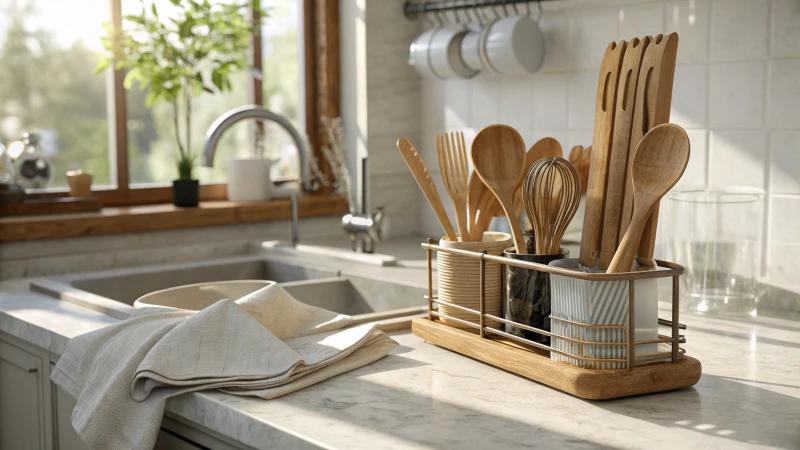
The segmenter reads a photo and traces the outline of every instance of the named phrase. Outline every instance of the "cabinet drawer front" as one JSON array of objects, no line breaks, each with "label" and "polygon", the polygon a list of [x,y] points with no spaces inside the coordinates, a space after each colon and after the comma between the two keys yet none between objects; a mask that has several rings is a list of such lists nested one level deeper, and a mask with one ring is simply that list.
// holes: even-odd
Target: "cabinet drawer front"
[{"label": "cabinet drawer front", "polygon": [[42,387],[41,359],[11,345],[0,341],[0,449],[31,450],[44,448],[43,434],[44,420],[44,407]]}]

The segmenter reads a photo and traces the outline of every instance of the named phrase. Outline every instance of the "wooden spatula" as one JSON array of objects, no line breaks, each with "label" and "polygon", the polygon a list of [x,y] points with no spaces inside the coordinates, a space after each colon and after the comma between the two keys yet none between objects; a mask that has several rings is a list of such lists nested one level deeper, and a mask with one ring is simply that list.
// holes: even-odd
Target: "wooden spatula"
[{"label": "wooden spatula", "polygon": [[514,216],[513,200],[517,185],[524,174],[525,147],[523,139],[515,129],[505,125],[491,125],[481,129],[472,142],[471,151],[471,157],[474,169],[485,184],[495,195],[503,208],[510,225],[515,244],[517,254],[527,254],[527,248],[519,224],[518,216]]},{"label": "wooden spatula", "polygon": [[586,203],[580,250],[580,265],[587,267],[594,267],[596,258],[599,254],[602,231],[603,217],[609,152],[613,134],[615,102],[620,69],[627,46],[626,40],[619,43],[613,42],[609,44],[605,52],[599,73],[591,158],[591,164],[588,182]]},{"label": "wooden spatula", "polygon": [[663,124],[655,127],[645,135],[637,148],[631,168],[634,197],[633,215],[629,226],[608,268],[607,273],[617,273],[631,271],[643,230],[652,211],[662,197],[675,185],[682,175],[688,163],[690,152],[689,138],[683,128],[673,124]]},{"label": "wooden spatula", "polygon": [[[641,66],[638,82],[634,116],[630,141],[631,142],[629,160],[632,160],[633,152],[644,134],[657,125],[669,122],[674,75],[678,43],[678,33],[671,33],[664,36],[659,35],[652,39],[645,52]],[[658,212],[657,204],[652,215],[644,231],[639,250],[639,255],[642,260],[652,260],[655,242]],[[633,204],[633,193],[631,187],[631,174],[628,170],[620,227],[620,235],[624,234],[632,216]]]},{"label": "wooden spatula", "polygon": [[605,204],[605,209],[603,217],[600,258],[600,269],[607,269],[617,248],[621,236],[619,232],[629,153],[631,130],[634,114],[634,104],[640,67],[645,50],[650,41],[650,37],[644,37],[641,41],[637,38],[632,39],[628,44],[623,60],[617,92],[613,136],[609,157]]},{"label": "wooden spatula", "polygon": [[452,241],[457,241],[458,237],[445,211],[437,190],[425,165],[416,149],[407,138],[401,138],[397,143],[397,147],[410,170],[441,224],[447,237]]}]

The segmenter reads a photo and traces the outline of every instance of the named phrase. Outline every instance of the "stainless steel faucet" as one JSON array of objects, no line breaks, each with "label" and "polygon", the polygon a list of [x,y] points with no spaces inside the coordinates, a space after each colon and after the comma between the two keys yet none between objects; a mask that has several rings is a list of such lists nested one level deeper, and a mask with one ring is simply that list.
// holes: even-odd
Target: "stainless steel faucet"
[{"label": "stainless steel faucet", "polygon": [[298,132],[289,122],[286,118],[256,105],[247,105],[230,110],[219,117],[210,127],[207,131],[203,154],[203,166],[212,167],[218,142],[223,133],[232,125],[244,119],[253,118],[275,122],[287,131],[294,141],[298,154],[300,181],[303,192],[311,192],[310,173],[308,161],[308,152],[303,140]]},{"label": "stainless steel faucet", "polygon": [[352,250],[356,252],[367,253],[374,253],[377,242],[387,239],[390,233],[389,218],[381,205],[377,206],[374,214],[369,213],[369,195],[367,159],[365,156],[361,161],[361,178],[362,182],[361,203],[361,213],[355,212],[358,208],[351,208],[351,212],[342,217],[341,226],[350,239]]}]

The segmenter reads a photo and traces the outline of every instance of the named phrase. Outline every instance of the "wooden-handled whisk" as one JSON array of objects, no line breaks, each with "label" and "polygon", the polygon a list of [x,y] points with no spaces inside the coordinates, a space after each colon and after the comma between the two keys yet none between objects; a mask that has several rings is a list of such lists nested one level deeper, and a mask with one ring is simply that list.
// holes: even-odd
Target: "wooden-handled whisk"
[{"label": "wooden-handled whisk", "polygon": [[581,192],[580,178],[574,167],[565,159],[557,157],[542,158],[530,168],[523,182],[523,199],[526,212],[534,232],[534,245],[536,254],[545,255],[559,254],[561,240],[566,229],[573,217],[579,205]]}]

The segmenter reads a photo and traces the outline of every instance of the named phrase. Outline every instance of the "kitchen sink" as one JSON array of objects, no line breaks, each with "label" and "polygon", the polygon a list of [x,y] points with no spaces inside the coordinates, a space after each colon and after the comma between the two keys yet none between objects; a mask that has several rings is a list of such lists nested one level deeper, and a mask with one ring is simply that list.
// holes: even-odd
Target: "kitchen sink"
[{"label": "kitchen sink", "polygon": [[67,275],[37,280],[31,283],[32,289],[94,310],[121,319],[127,318],[133,309],[133,303],[141,296],[159,290],[190,284],[238,280],[267,280],[276,281],[294,297],[305,303],[348,315],[372,317],[376,320],[413,314],[422,313],[425,309],[424,295],[425,289],[393,282],[385,279],[372,279],[361,276],[343,274],[335,268],[321,266],[308,261],[285,261],[279,256],[257,254],[189,262],[147,266]]}]

